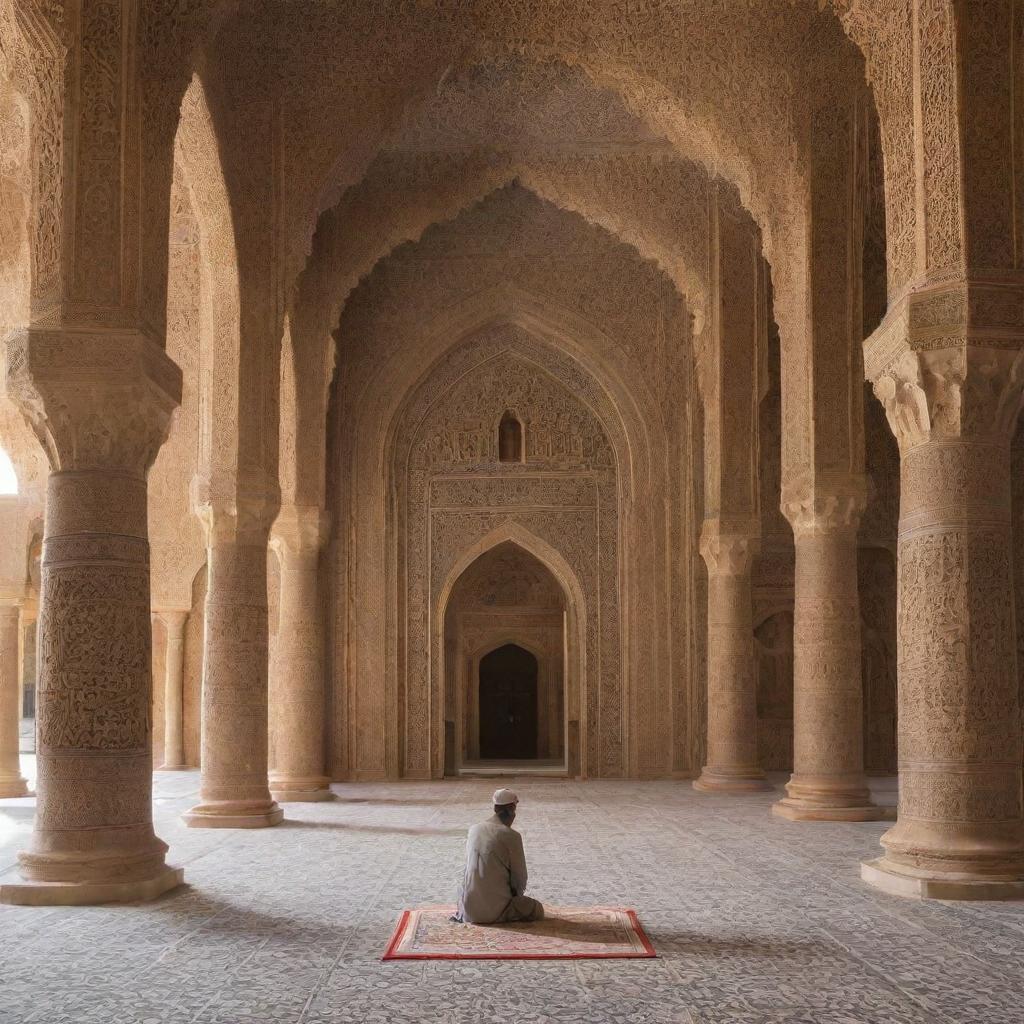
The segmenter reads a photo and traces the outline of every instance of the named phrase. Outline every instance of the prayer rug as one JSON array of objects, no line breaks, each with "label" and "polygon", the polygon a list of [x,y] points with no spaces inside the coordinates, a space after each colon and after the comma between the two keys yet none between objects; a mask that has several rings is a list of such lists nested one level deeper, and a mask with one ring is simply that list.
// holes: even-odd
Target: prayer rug
[{"label": "prayer rug", "polygon": [[657,955],[633,910],[613,907],[545,907],[545,920],[483,926],[451,922],[448,918],[456,911],[453,905],[436,905],[403,912],[382,960],[471,959],[554,959],[651,958]]}]

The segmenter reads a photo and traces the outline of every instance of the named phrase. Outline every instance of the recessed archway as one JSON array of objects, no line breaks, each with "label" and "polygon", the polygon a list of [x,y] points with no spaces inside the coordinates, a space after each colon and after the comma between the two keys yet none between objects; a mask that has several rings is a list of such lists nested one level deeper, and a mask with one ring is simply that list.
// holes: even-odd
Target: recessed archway
[{"label": "recessed archway", "polygon": [[574,603],[554,572],[538,556],[512,540],[503,540],[485,549],[459,573],[444,608],[445,750],[446,775],[514,771],[567,772],[569,763],[566,689],[579,670],[568,664],[570,615]]}]

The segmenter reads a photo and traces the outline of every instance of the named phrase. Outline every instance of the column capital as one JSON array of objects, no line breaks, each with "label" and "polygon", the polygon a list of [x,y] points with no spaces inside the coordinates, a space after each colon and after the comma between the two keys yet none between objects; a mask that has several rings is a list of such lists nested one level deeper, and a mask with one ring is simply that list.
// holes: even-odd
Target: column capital
[{"label": "column capital", "polygon": [[733,576],[745,576],[751,572],[753,561],[759,551],[760,539],[759,522],[749,519],[728,520],[719,518],[704,519],[700,539],[700,551],[710,575]]},{"label": "column capital", "polygon": [[273,525],[271,533],[271,546],[278,553],[279,557],[317,555],[330,536],[330,513],[316,506],[287,505],[282,507]]},{"label": "column capital", "polygon": [[203,527],[208,547],[230,544],[266,544],[277,503],[272,496],[255,494],[230,497],[205,496],[194,505],[194,510]]},{"label": "column capital", "polygon": [[1012,437],[1024,393],[1024,277],[1018,273],[992,273],[967,280],[940,281],[900,297],[892,306],[882,324],[865,343],[865,372],[886,412],[890,424],[903,452],[931,440],[962,440],[1006,442]]},{"label": "column capital", "polygon": [[153,609],[152,618],[162,620],[169,635],[181,636],[190,613],[190,609]]},{"label": "column capital", "polygon": [[867,483],[865,477],[858,475],[818,478],[811,481],[803,481],[783,486],[781,510],[797,537],[845,531],[856,532],[867,503]]},{"label": "column capital", "polygon": [[53,471],[104,469],[144,479],[168,433],[173,412],[181,398],[182,376],[179,368],[155,340],[135,329],[49,328],[31,327],[15,332],[8,340],[7,391],[20,407],[46,451]]}]

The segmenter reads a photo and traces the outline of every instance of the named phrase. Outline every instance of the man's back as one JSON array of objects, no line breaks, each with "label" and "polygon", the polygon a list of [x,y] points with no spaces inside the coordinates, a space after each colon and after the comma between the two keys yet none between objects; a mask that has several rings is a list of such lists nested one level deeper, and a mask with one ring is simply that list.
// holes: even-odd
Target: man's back
[{"label": "man's back", "polygon": [[459,908],[461,919],[473,923],[489,923],[502,920],[514,897],[522,895],[527,884],[527,873],[522,836],[494,815],[470,829],[467,842],[466,868]]}]

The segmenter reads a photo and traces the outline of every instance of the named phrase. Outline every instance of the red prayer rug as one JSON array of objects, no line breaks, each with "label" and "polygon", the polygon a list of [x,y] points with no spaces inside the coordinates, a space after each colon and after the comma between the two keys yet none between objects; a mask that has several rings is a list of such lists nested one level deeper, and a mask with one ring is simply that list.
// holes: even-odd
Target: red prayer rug
[{"label": "red prayer rug", "polygon": [[453,905],[437,905],[403,911],[382,960],[471,959],[558,959],[651,958],[657,955],[632,909],[601,906],[576,908],[545,906],[545,920],[483,926],[450,922],[449,917],[456,911]]}]

